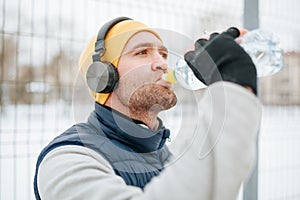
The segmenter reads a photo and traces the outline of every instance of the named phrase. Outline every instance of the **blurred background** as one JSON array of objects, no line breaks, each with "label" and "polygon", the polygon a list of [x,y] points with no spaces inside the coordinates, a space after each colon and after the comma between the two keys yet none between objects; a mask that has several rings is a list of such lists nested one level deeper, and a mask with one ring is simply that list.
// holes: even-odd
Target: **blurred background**
[{"label": "blurred background", "polygon": [[[79,115],[85,116],[89,108],[88,104],[91,100],[86,91],[84,83],[78,79],[78,62],[80,54],[85,45],[104,23],[115,17],[126,16],[139,20],[154,28],[171,30],[194,40],[206,33],[223,30],[231,26],[245,27],[251,30],[259,27],[274,32],[280,39],[284,54],[284,68],[278,73],[272,76],[259,79],[260,92],[259,96],[264,106],[263,113],[263,119],[259,135],[258,150],[258,164],[249,182],[241,190],[240,199],[265,200],[300,200],[300,122],[300,26],[296,24],[300,21],[300,1],[296,0],[197,0],[171,0],[128,1],[121,0],[0,0],[0,132],[0,199],[10,200],[23,199],[34,199],[33,188],[33,178],[36,158],[43,147],[54,137],[73,124]],[[190,115],[192,119],[193,109],[191,104]],[[176,114],[172,119],[176,124]],[[82,109],[74,111],[78,106]],[[190,104],[186,98],[185,104]]]}]

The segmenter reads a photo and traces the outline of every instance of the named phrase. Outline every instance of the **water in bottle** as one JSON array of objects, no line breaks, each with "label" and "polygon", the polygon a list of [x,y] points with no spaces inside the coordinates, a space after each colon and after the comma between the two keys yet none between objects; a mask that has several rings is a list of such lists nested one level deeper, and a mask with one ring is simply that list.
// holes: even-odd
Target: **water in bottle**
[{"label": "water in bottle", "polygon": [[259,29],[255,29],[257,30],[250,31],[240,38],[241,43],[240,44],[249,55],[254,63],[256,67],[257,71],[257,76],[260,77],[269,76],[274,74],[281,70],[283,66],[283,51],[279,45],[279,39],[273,33]]}]

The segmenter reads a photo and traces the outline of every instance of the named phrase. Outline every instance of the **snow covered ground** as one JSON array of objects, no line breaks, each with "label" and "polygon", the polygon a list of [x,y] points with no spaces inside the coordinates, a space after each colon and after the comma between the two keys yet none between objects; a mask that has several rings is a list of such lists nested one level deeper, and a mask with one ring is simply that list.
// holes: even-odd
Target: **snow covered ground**
[{"label": "snow covered ground", "polygon": [[[72,112],[73,108],[61,102],[58,103],[46,105],[33,105],[7,106],[1,114],[0,123],[0,140],[1,144],[0,159],[0,186],[1,192],[0,199],[6,200],[17,199],[27,200],[34,199],[32,187],[36,158],[42,147],[55,136],[71,125],[76,121],[84,119],[92,108],[87,106],[80,105],[81,111]],[[258,186],[259,200],[276,200],[283,199],[287,200],[300,199],[300,160],[299,156],[300,152],[300,107],[277,107],[265,106],[263,114],[263,118],[260,135],[259,150],[259,165],[258,170],[259,182]],[[176,113],[172,118],[168,118],[168,122],[172,129],[178,128],[178,121],[181,114]],[[193,108],[190,108],[190,117],[193,117]]]}]

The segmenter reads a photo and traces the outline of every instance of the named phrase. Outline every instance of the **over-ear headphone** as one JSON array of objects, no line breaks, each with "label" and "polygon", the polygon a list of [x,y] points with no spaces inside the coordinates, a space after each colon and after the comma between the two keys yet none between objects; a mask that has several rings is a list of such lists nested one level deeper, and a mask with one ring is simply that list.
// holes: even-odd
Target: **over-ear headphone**
[{"label": "over-ear headphone", "polygon": [[112,63],[108,62],[101,61],[101,58],[104,54],[106,49],[105,48],[105,38],[108,32],[113,26],[122,21],[127,20],[132,20],[131,18],[123,17],[119,17],[117,18],[112,20],[103,25],[101,29],[99,30],[96,42],[95,43],[95,48],[94,53],[92,56],[93,62],[89,67],[86,74],[86,78],[87,84],[91,90],[97,93],[110,93],[113,91],[117,84],[119,80],[119,76],[118,72],[116,68]]}]

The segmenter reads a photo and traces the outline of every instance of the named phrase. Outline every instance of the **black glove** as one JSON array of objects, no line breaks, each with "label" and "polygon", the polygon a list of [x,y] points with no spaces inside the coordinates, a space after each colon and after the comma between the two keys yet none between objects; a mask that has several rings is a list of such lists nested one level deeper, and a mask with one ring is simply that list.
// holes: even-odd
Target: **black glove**
[{"label": "black glove", "polygon": [[204,39],[200,39],[196,41],[195,46],[195,50],[186,53],[184,57],[189,66],[192,70],[197,78],[205,84],[208,85],[218,81],[228,81],[236,83],[243,86],[247,86],[251,87],[255,94],[257,93],[257,75],[256,68],[250,57],[238,43],[234,39],[240,35],[239,29],[232,27],[227,30],[227,31],[220,34],[216,33],[211,34],[209,40]]}]

